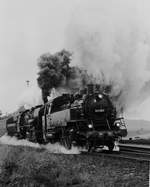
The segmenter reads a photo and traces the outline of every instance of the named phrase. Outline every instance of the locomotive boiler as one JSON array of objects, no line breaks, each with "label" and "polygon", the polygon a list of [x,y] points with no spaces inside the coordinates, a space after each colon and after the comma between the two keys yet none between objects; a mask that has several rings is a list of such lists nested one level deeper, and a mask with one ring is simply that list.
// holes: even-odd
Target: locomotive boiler
[{"label": "locomotive boiler", "polygon": [[[21,138],[28,138],[29,140],[36,141],[40,143],[45,143],[50,142],[52,143],[59,142],[67,148],[70,149],[74,145],[84,147],[89,151],[98,147],[108,146],[109,150],[112,151],[114,147],[116,141],[123,137],[127,135],[127,130],[123,118],[117,118],[116,108],[114,106],[109,96],[101,91],[100,85],[95,85],[91,84],[91,85],[75,94],[63,94],[60,96],[53,99],[42,106],[38,106],[26,111],[22,112],[18,117],[16,122],[14,122],[17,136]],[[8,135],[12,130],[12,125],[10,125],[8,120],[7,125]]]}]

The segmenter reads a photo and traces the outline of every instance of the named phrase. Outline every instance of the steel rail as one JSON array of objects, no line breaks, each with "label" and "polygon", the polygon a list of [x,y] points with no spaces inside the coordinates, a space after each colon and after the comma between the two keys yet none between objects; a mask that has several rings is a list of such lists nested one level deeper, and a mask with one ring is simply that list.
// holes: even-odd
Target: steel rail
[{"label": "steel rail", "polygon": [[131,144],[121,144],[119,145],[120,151],[114,151],[110,153],[108,150],[100,150],[98,153],[98,151],[87,153],[89,152],[81,152],[81,154],[85,154],[93,156],[102,156],[118,158],[127,159],[133,159],[139,161],[146,161],[150,162],[150,146],[139,145],[135,145],[135,146]]},{"label": "steel rail", "polygon": [[150,145],[143,145],[127,144],[119,144],[120,150],[120,154],[125,155],[132,157],[136,158],[134,159],[143,160],[150,161]]},{"label": "steel rail", "polygon": [[144,156],[131,153],[133,154],[130,153],[132,152],[125,152],[127,153],[123,152],[120,152],[116,153],[117,152],[109,153],[103,152],[99,153],[97,152],[91,153],[83,152],[80,154],[84,154],[92,156],[101,156],[110,157],[117,158],[126,159],[133,160],[142,161],[146,161],[150,162],[150,156]]}]

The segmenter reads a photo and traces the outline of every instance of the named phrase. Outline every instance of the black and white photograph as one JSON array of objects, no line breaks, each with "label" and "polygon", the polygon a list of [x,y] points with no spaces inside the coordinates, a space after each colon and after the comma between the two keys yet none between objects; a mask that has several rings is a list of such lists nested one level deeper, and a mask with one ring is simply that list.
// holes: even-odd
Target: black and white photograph
[{"label": "black and white photograph", "polygon": [[150,187],[150,0],[145,0],[20,0],[0,0],[0,187]]}]

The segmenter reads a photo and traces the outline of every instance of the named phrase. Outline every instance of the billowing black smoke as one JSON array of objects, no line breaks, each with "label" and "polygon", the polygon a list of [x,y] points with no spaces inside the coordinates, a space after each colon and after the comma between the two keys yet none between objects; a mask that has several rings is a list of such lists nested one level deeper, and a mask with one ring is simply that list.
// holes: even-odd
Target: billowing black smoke
[{"label": "billowing black smoke", "polygon": [[39,75],[37,80],[38,84],[42,91],[42,96],[44,103],[47,102],[47,96],[49,96],[52,88],[60,88],[60,87],[68,90],[68,89],[72,92],[73,92],[87,84],[91,79],[92,81],[92,76],[88,75],[87,71],[74,66],[70,67],[71,58],[72,54],[68,51],[67,50],[63,50],[61,51],[56,53],[52,55],[51,53],[44,54],[39,58],[38,63],[39,70],[40,70],[38,74]]},{"label": "billowing black smoke", "polygon": [[74,93],[80,89],[85,87],[88,83],[100,84],[101,91],[106,93],[106,94],[110,93],[109,94],[113,102],[117,107],[117,109],[118,113],[122,113],[126,105],[120,104],[122,101],[122,95],[123,90],[121,90],[113,94],[113,90],[115,86],[113,81],[110,81],[106,83],[106,78],[103,72],[101,71],[98,76],[94,76],[93,74],[89,74],[87,71],[76,66],[70,66],[72,54],[68,51],[64,50],[61,51],[56,53],[52,55],[51,53],[44,54],[39,58],[38,63],[39,70],[40,70],[38,74],[39,75],[37,80],[38,84],[42,91],[42,97],[44,104],[48,101],[47,97],[51,94],[52,89],[54,88],[57,90],[64,89],[68,92]]}]

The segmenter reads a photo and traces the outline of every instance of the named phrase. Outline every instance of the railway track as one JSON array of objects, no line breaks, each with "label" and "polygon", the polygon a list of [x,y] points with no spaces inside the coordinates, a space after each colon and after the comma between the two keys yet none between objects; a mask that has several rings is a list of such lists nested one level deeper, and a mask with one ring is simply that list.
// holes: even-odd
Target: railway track
[{"label": "railway track", "polygon": [[133,159],[139,161],[146,161],[150,162],[150,146],[141,145],[127,144],[119,144],[120,151],[114,151],[111,153],[107,151],[109,150],[101,150],[96,152],[88,153],[82,152],[82,154],[88,154],[92,156],[93,155],[98,156],[102,156],[118,158],[129,159]]},{"label": "railway track", "polygon": [[119,151],[114,151],[111,153],[107,150],[100,149],[102,150],[97,150],[94,152],[89,153],[85,151],[81,152],[81,154],[84,154],[92,156],[102,156],[118,158],[125,159],[133,159],[139,161],[146,161],[150,162],[150,146],[141,145],[127,144],[119,144],[119,147],[120,151],[118,150]]},{"label": "railway track", "polygon": [[120,155],[122,155],[126,157],[130,157],[138,160],[149,161],[150,161],[150,144],[149,146],[147,145],[143,145],[127,144],[119,144],[120,150]]}]

